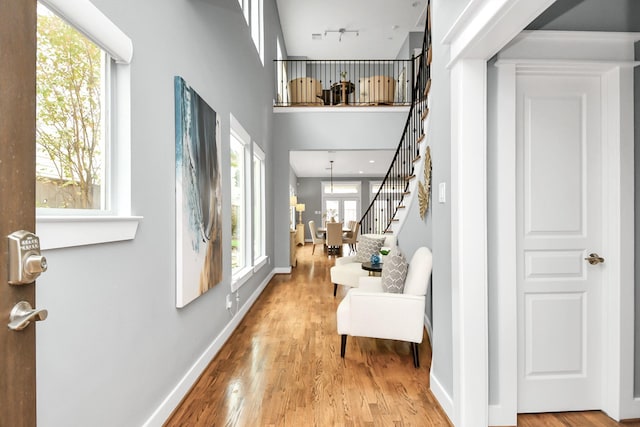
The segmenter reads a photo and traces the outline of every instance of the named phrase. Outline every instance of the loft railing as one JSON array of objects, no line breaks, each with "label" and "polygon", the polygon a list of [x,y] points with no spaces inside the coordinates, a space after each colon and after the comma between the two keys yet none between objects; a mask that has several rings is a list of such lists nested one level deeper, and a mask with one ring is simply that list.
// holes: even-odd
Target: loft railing
[{"label": "loft railing", "polygon": [[376,195],[360,220],[360,227],[361,233],[371,233],[380,234],[389,232],[399,210],[405,208],[404,203],[408,190],[410,181],[414,179],[414,166],[420,160],[419,149],[424,137],[422,124],[428,113],[427,101],[431,83],[431,73],[430,66],[432,57],[430,1],[427,3],[427,17],[421,54],[418,59],[416,78],[411,93],[412,102],[399,144],[387,173]]},{"label": "loft railing", "polygon": [[275,106],[337,106],[352,105],[357,106],[380,105],[410,105],[412,89],[415,85],[414,72],[418,58],[404,60],[274,60],[276,80]]}]

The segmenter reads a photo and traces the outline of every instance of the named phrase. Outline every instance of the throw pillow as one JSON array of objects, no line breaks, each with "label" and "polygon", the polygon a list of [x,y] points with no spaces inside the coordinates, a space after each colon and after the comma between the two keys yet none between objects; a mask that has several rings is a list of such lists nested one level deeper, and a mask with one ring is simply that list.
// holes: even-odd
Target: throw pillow
[{"label": "throw pillow", "polygon": [[394,248],[386,258],[382,268],[381,282],[382,288],[384,292],[393,293],[403,293],[405,281],[408,269],[408,263],[403,255],[398,248]]},{"label": "throw pillow", "polygon": [[385,241],[385,236],[368,236],[362,235],[358,243],[357,252],[355,262],[369,262],[372,254],[378,254]]}]

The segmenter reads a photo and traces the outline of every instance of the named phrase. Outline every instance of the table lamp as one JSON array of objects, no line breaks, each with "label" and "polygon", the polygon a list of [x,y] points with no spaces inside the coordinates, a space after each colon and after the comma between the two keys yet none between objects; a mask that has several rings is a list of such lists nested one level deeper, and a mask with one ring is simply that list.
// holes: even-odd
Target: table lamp
[{"label": "table lamp", "polygon": [[305,204],[299,203],[301,204],[296,204],[296,211],[299,212],[299,224],[302,224],[302,212],[306,211],[305,210]]}]

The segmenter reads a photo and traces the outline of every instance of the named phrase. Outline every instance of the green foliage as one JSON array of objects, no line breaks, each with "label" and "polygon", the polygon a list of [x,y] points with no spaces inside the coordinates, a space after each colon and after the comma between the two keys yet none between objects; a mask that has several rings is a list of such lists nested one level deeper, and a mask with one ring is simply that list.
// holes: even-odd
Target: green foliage
[{"label": "green foliage", "polygon": [[[95,186],[100,185],[101,167],[101,131],[102,50],[55,15],[38,15],[37,42],[37,129],[36,140],[40,152],[45,153],[50,162],[40,168],[37,180],[57,186],[64,195],[64,201],[58,207],[94,208],[93,191]],[[57,176],[51,177],[53,169]]]}]

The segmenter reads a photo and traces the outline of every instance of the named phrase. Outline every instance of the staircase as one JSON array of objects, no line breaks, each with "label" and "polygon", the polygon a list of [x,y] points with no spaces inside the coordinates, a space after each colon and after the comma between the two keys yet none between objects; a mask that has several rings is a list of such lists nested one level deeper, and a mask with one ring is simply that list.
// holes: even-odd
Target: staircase
[{"label": "staircase", "polygon": [[426,131],[429,119],[429,94],[431,86],[431,71],[430,67],[432,59],[431,26],[430,0],[427,6],[427,16],[421,55],[416,58],[419,64],[414,86],[412,90],[412,103],[402,135],[391,164],[380,188],[360,221],[360,229],[362,234],[380,234],[397,232],[401,227],[409,207],[418,192],[418,181],[423,177],[424,160],[427,144]]}]

